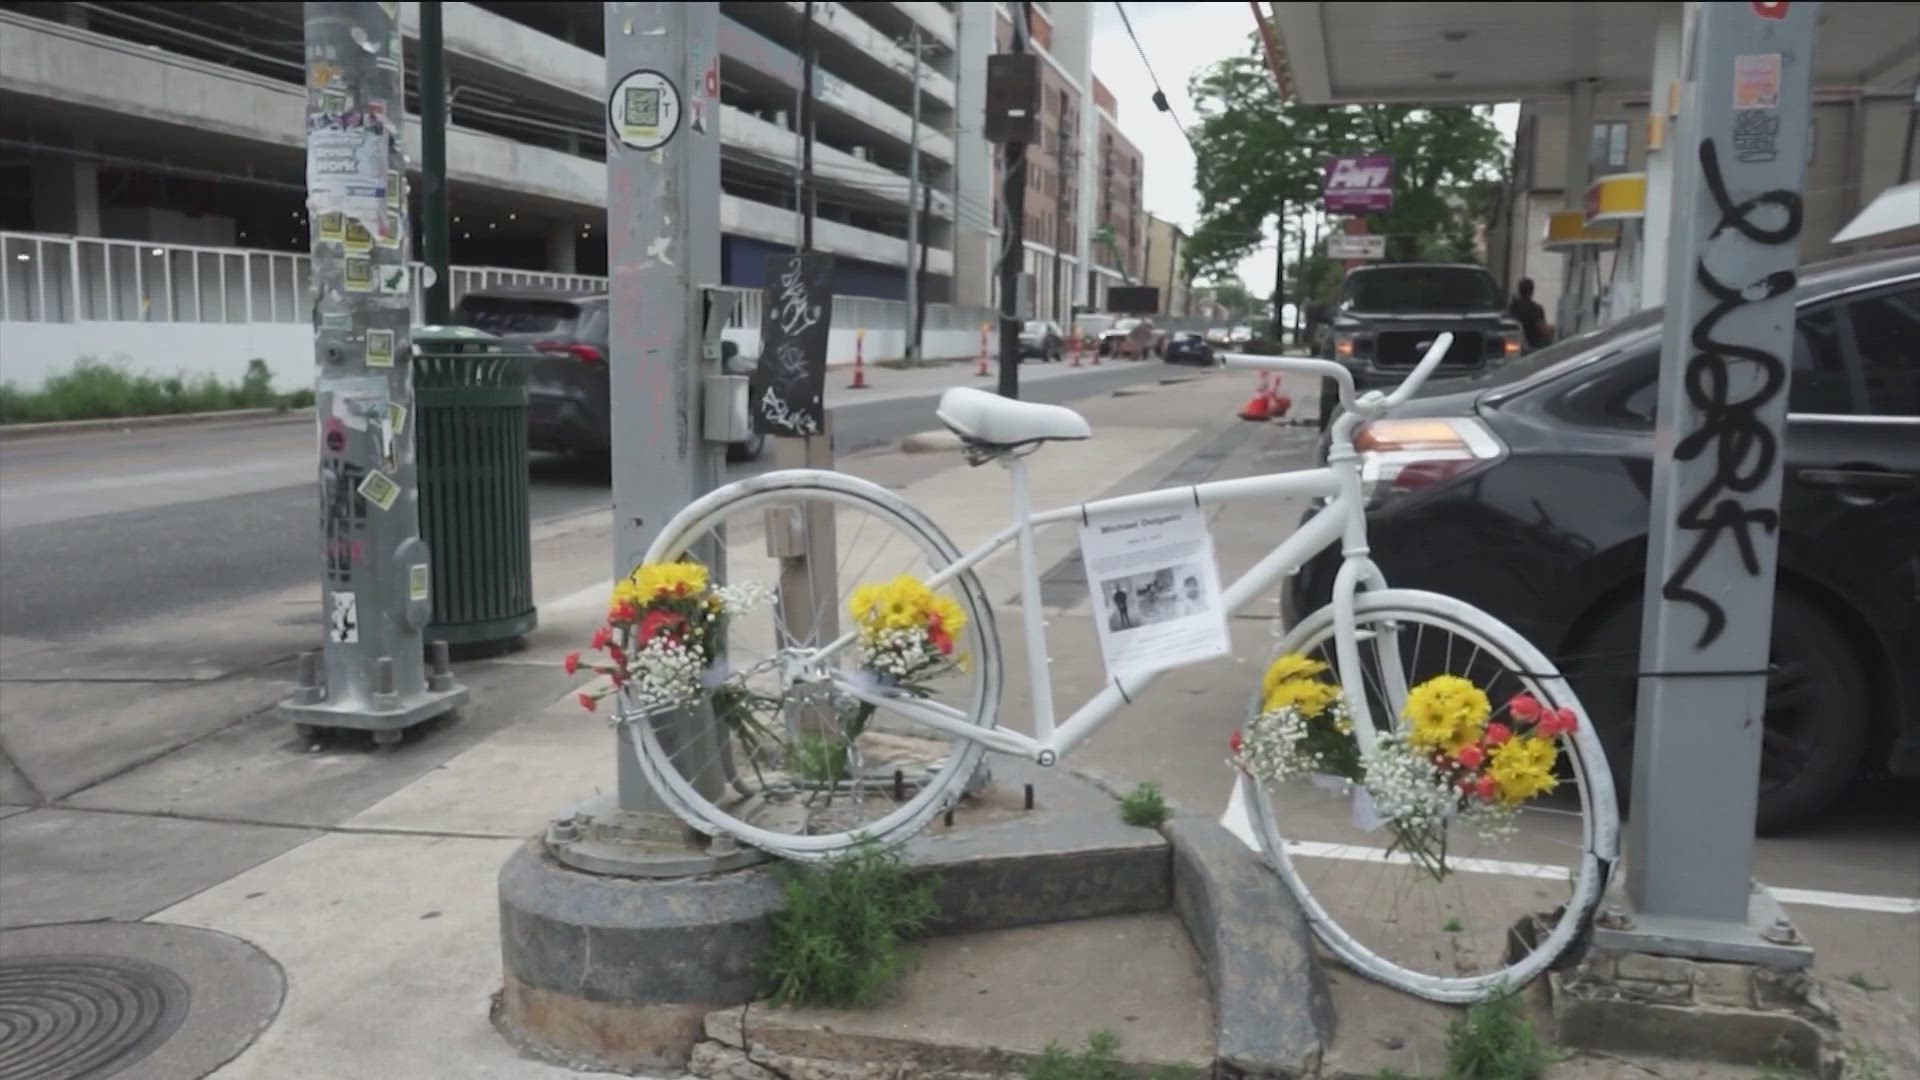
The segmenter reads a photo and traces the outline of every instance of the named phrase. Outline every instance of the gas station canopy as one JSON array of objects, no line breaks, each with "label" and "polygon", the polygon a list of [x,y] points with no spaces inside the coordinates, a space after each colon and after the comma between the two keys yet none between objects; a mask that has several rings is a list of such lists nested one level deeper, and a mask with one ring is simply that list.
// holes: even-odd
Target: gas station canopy
[{"label": "gas station canopy", "polygon": [[[1272,23],[1292,92],[1306,104],[1386,103],[1461,104],[1550,99],[1562,96],[1574,81],[1594,80],[1598,91],[1648,92],[1654,39],[1662,7],[1678,7],[1679,0],[1662,3],[1271,2]],[[1816,87],[1905,92],[1920,73],[1920,16],[1910,1],[1824,3],[1819,21],[1814,76]]]}]

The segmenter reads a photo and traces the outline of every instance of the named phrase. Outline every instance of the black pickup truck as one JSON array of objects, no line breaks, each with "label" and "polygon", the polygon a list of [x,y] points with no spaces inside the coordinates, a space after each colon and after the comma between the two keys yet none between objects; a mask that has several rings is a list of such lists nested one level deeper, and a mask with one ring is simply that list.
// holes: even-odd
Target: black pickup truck
[{"label": "black pickup truck", "polygon": [[[1451,332],[1455,337],[1434,378],[1470,376],[1520,355],[1525,341],[1519,324],[1506,314],[1502,290],[1491,274],[1480,266],[1467,264],[1404,263],[1362,266],[1350,271],[1343,281],[1340,296],[1316,342],[1316,355],[1341,362],[1352,372],[1357,391],[1396,387],[1419,361],[1439,333]],[[1324,430],[1337,403],[1332,385],[1323,387],[1319,423]]]}]

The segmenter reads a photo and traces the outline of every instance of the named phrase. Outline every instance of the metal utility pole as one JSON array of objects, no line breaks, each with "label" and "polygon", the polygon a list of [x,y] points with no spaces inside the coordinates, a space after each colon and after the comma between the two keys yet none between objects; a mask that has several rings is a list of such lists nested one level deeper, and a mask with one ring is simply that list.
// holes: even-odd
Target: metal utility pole
[{"label": "metal utility pole", "polygon": [[1310,286],[1307,280],[1307,235],[1305,215],[1303,213],[1297,233],[1297,256],[1295,266],[1296,279],[1294,291],[1294,303],[1296,310],[1294,324],[1296,345],[1303,340],[1306,299]]},{"label": "metal utility pole", "polygon": [[815,60],[812,36],[814,17],[814,1],[806,0],[803,7],[800,41],[802,60],[802,83],[799,114],[797,118],[802,150],[799,183],[799,212],[802,220],[802,252],[813,251],[815,210],[813,157],[814,143],[814,82]]},{"label": "metal utility pole", "polygon": [[469,696],[448,671],[444,646],[436,647],[433,673],[426,671],[423,632],[432,615],[430,553],[419,536],[412,414],[408,228],[404,186],[402,53],[396,6],[346,2],[304,4],[307,74],[306,145],[314,309],[321,516],[324,544],[321,608],[326,630],[324,652],[302,656],[297,688],[279,709],[305,735],[320,729],[367,729],[382,746],[397,743],[406,728],[456,708]]},{"label": "metal utility pole", "polygon": [[[1002,193],[1007,219],[1000,269],[1001,316],[1000,359],[997,390],[1003,396],[1017,399],[1019,395],[1019,363],[1021,322],[1018,303],[1020,279],[1024,264],[1025,220],[1027,176],[1027,141],[1008,141],[1005,146],[1007,167],[1003,175]],[[1014,54],[1026,54],[1031,4],[1023,0],[1014,11],[1012,41]]]},{"label": "metal utility pole", "polygon": [[1270,326],[1277,343],[1283,337],[1283,307],[1285,295],[1285,265],[1286,213],[1284,205],[1276,223],[1275,284],[1272,295],[1273,312]]},{"label": "metal utility pole", "polygon": [[443,325],[450,320],[450,211],[446,180],[447,81],[444,69],[443,14],[440,0],[424,0],[420,8],[420,75],[422,163],[422,236],[428,276],[423,293],[426,324]]},{"label": "metal utility pole", "polygon": [[1601,947],[1798,967],[1812,958],[1763,890],[1754,891],[1751,874],[1776,565],[1785,419],[1795,320],[1795,296],[1818,3],[1696,5],[1686,70],[1691,82],[1675,145],[1665,332],[1659,382],[1633,783],[1634,810],[1629,823],[1625,929],[1608,929]]},{"label": "metal utility pole", "polygon": [[[1069,208],[1069,191],[1068,176],[1072,174],[1069,162],[1070,134],[1069,115],[1062,111],[1058,127],[1055,158],[1056,198],[1056,214],[1053,241],[1054,250],[1052,272],[1051,307],[1054,319],[1059,320],[1061,313],[1061,302],[1063,245],[1062,230],[1067,227],[1067,212]],[[1072,319],[1065,321],[1065,329],[1072,331]]]},{"label": "metal utility pole", "polygon": [[[703,286],[720,281],[718,3],[649,2],[605,4],[606,71],[608,86],[607,198],[613,448],[614,574],[621,578],[638,566],[653,539],[676,511],[715,488],[722,477],[723,448],[702,438],[702,391],[710,345]],[[682,713],[660,733],[681,772],[696,784],[717,790],[719,771],[711,717]],[[638,769],[631,746],[623,739],[617,753],[619,810],[668,817]],[[717,553],[703,552],[701,557],[718,576]]]},{"label": "metal utility pole", "polygon": [[905,352],[910,359],[917,358],[919,341],[917,315],[921,282],[917,268],[916,251],[922,242],[918,204],[920,187],[919,153],[921,94],[922,46],[917,25],[910,32],[913,57],[909,161],[907,264],[907,308],[909,327]]}]

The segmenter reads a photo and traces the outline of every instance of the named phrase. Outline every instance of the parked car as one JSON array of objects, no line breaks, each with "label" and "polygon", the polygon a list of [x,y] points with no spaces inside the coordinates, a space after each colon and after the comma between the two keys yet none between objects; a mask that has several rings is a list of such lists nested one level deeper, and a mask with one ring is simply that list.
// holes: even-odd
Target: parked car
[{"label": "parked car", "polygon": [[[1441,331],[1454,333],[1454,340],[1435,375],[1470,375],[1519,356],[1525,339],[1518,323],[1506,314],[1506,300],[1499,285],[1487,270],[1475,264],[1407,264],[1364,265],[1349,272],[1343,281],[1322,357],[1343,363],[1353,375],[1357,390],[1397,387]],[[1320,422],[1323,429],[1331,415],[1335,397],[1329,384],[1322,388]]]},{"label": "parked car", "polygon": [[1169,363],[1187,363],[1209,366],[1214,362],[1213,351],[1211,347],[1200,333],[1192,331],[1175,331],[1171,335],[1165,350],[1164,360]]},{"label": "parked car", "polygon": [[[544,290],[500,288],[465,293],[451,314],[453,323],[489,331],[538,354],[527,366],[529,448],[603,458],[611,452],[608,297],[604,296],[569,296]],[[763,453],[765,437],[756,433],[749,440],[728,446],[728,461],[753,461]]]},{"label": "parked car", "polygon": [[1228,339],[1232,344],[1239,345],[1249,342],[1255,335],[1251,326],[1243,324],[1231,328],[1228,333]]},{"label": "parked car", "polygon": [[1210,327],[1204,333],[1205,341],[1210,344],[1219,345],[1231,344],[1230,329],[1225,327]]},{"label": "parked car", "polygon": [[1019,336],[1021,359],[1032,357],[1047,362],[1059,360],[1063,353],[1064,338],[1058,324],[1045,320],[1029,320],[1024,323]]},{"label": "parked car", "polygon": [[1161,344],[1160,337],[1150,320],[1130,317],[1117,320],[1101,334],[1098,345],[1099,356],[1120,358],[1143,359],[1149,355],[1157,355]]},{"label": "parked car", "polygon": [[[1596,725],[1623,797],[1629,791],[1641,629],[1662,312],[1656,308],[1466,378],[1434,383],[1399,412],[1360,433],[1380,467],[1369,510],[1371,555],[1393,585],[1443,591],[1485,609],[1518,629],[1568,673]],[[1920,246],[1802,268],[1784,447],[1779,553],[1757,824],[1766,833],[1806,824],[1836,800],[1864,769],[1920,776],[1920,521]],[[1295,575],[1283,596],[1290,613],[1312,611],[1328,598],[1340,555],[1333,549]],[[1397,430],[1418,438],[1418,445],[1393,451]]]}]

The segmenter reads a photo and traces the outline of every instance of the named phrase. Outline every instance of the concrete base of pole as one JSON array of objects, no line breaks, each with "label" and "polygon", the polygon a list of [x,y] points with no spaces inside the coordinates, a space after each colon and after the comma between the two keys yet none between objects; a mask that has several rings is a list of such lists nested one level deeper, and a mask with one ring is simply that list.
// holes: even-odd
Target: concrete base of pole
[{"label": "concrete base of pole", "polygon": [[1609,897],[1595,921],[1590,946],[1577,963],[1549,975],[1555,1043],[1566,1047],[1622,1053],[1655,1053],[1757,1067],[1786,1061],[1816,1076],[1833,1076],[1840,1044],[1837,1017],[1810,970],[1814,955],[1770,893],[1756,881],[1746,923],[1733,925],[1649,917],[1632,912],[1621,889]]},{"label": "concrete base of pole", "polygon": [[[501,869],[499,887],[504,978],[494,1021],[511,1042],[530,1053],[574,1067],[622,1070],[685,1068],[708,1013],[754,1002],[769,990],[761,965],[783,900],[781,865],[767,864],[727,873],[671,878],[591,874],[559,862],[547,841],[537,838],[516,852]],[[1168,842],[1157,832],[1125,826],[1110,804],[1095,810],[1035,811],[971,828],[934,828],[908,843],[904,855],[917,870],[937,876],[939,913],[929,933],[957,933],[1168,909],[1174,898],[1174,872]],[[577,858],[581,845],[562,845]]]},{"label": "concrete base of pole", "polygon": [[1763,884],[1753,881],[1746,923],[1727,923],[1656,917],[1635,911],[1621,880],[1616,879],[1596,918],[1591,943],[1595,949],[1754,965],[1781,970],[1798,970],[1813,966],[1814,950],[1798,933],[1783,908]]},{"label": "concrete base of pole", "polygon": [[632,878],[684,878],[738,870],[768,860],[764,852],[740,846],[729,837],[711,838],[699,834],[671,815],[622,810],[614,796],[598,796],[581,801],[552,821],[544,837],[548,854],[561,865],[587,873]]},{"label": "concrete base of pole", "polygon": [[371,732],[377,742],[386,745],[396,742],[406,730],[453,711],[466,703],[469,697],[467,688],[457,685],[447,689],[429,689],[385,707],[364,703],[304,703],[292,698],[280,704],[278,713],[294,726],[304,738],[323,730],[354,730]]}]

